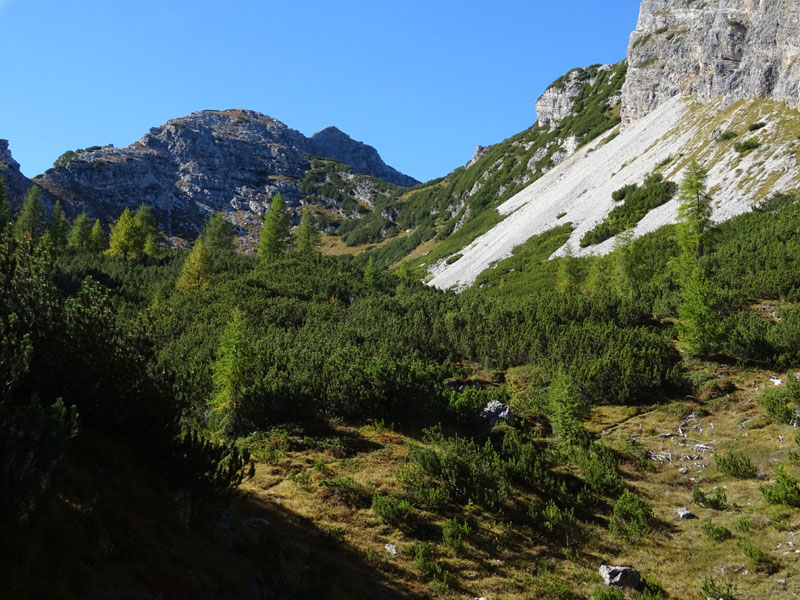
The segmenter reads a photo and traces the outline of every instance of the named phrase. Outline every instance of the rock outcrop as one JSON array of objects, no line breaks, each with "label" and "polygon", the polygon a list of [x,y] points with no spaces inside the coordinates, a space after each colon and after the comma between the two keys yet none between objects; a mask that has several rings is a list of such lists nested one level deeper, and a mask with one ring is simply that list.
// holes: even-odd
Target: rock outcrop
[{"label": "rock outcrop", "polygon": [[[568,116],[574,113],[576,99],[586,86],[592,87],[597,79],[599,73],[612,69],[614,65],[593,65],[585,69],[581,68],[573,69],[550,85],[536,102],[536,111],[539,124],[552,129]],[[609,107],[617,106],[620,100],[618,96],[610,100]]]},{"label": "rock outcrop", "polygon": [[355,140],[335,127],[329,127],[311,136],[308,141],[307,153],[315,156],[333,159],[341,163],[351,166],[354,172],[369,175],[399,186],[408,187],[416,185],[420,182],[413,178],[403,174],[383,162],[375,148]]},{"label": "rock outcrop", "polygon": [[[168,236],[194,237],[210,214],[219,211],[238,214],[232,220],[238,224],[256,223],[276,193],[282,193],[290,208],[295,209],[303,203],[306,195],[301,189],[304,176],[311,166],[310,154],[352,165],[352,172],[385,178],[391,183],[410,185],[417,182],[387,166],[374,148],[353,140],[338,130],[327,129],[311,139],[271,117],[251,111],[232,110],[197,112],[154,128],[137,142],[124,148],[109,146],[76,151],[59,159],[60,166],[49,170],[35,181],[46,190],[49,202],[59,198],[67,211],[73,214],[82,211],[106,221],[114,220],[125,207],[133,208],[143,203],[150,205],[159,225]],[[354,216],[351,209],[340,208],[334,200],[325,207],[348,218]]]},{"label": "rock outcrop", "polygon": [[32,181],[27,178],[21,173],[19,164],[12,156],[7,140],[0,139],[0,177],[3,181],[7,195],[14,209],[18,209],[27,191],[34,185]]},{"label": "rock outcrop", "polygon": [[643,0],[636,30],[631,35],[628,50],[629,71],[623,90],[623,127],[639,119],[673,96],[692,96],[705,103],[722,96],[725,105],[742,98],[772,99],[786,102],[790,107],[800,108],[800,6],[797,0],[707,0],[703,2],[688,2],[684,0]]}]

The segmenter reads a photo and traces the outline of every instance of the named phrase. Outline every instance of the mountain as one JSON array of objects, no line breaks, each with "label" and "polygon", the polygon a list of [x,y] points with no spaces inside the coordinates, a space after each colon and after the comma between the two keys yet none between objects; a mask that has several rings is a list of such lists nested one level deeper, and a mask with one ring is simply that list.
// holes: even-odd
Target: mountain
[{"label": "mountain", "polygon": [[[576,151],[552,170],[496,207],[498,211],[483,221],[496,221],[477,236],[458,244],[444,244],[417,262],[429,270],[431,286],[465,288],[472,284],[481,272],[512,254],[514,249],[535,235],[570,222],[573,231],[568,240],[554,255],[604,254],[614,248],[614,237],[592,244],[586,234],[598,227],[607,227],[610,212],[617,206],[611,193],[627,186],[642,184],[647,176],[655,173],[670,181],[680,183],[685,166],[695,158],[709,169],[708,188],[715,201],[713,219],[719,223],[751,209],[773,193],[796,190],[800,185],[797,138],[800,133],[800,72],[795,59],[800,53],[800,10],[793,1],[764,3],[715,1],[694,4],[678,0],[644,0],[636,30],[631,35],[627,55],[628,67],[620,99],[620,124],[592,142],[564,149]],[[539,127],[548,127],[559,120],[572,118],[584,100],[559,81],[538,102]],[[677,200],[673,198],[627,224],[637,237],[677,220]]]},{"label": "mountain", "polygon": [[8,141],[0,139],[0,178],[2,178],[7,193],[14,208],[19,208],[22,202],[23,197],[34,183],[21,173],[19,163],[13,158],[10,150]]},{"label": "mountain", "polygon": [[[337,129],[330,128],[308,138],[277,120],[257,112],[240,110],[216,111],[208,110],[191,114],[154,128],[137,142],[124,148],[96,147],[67,152],[56,161],[54,167],[34,180],[46,191],[51,202],[57,197],[72,214],[84,211],[107,222],[113,221],[125,207],[135,207],[142,203],[151,205],[159,225],[168,236],[194,237],[211,213],[223,210],[239,226],[257,225],[271,198],[280,192],[294,212],[303,204],[321,205],[340,218],[356,218],[370,211],[358,203],[370,202],[394,186],[409,186],[419,182],[387,166],[375,149],[351,138]],[[313,156],[349,165],[338,169],[342,179],[354,182],[352,186],[338,185],[336,197],[312,198],[314,189],[301,190],[304,178],[314,165]]]}]

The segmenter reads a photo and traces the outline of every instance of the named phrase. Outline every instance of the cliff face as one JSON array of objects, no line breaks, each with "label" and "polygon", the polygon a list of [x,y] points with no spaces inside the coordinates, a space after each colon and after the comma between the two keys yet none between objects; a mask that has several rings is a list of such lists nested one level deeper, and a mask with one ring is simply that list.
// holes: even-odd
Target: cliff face
[{"label": "cliff face", "polygon": [[694,96],[704,103],[721,96],[725,105],[742,98],[770,99],[785,102],[792,108],[800,107],[800,1],[790,0],[643,0],[636,30],[631,35],[628,50],[629,71],[623,91],[622,119],[624,127],[639,119],[670,98],[677,95]]},{"label": "cliff face", "polygon": [[[62,164],[37,179],[51,202],[58,197],[72,214],[82,211],[107,221],[115,219],[125,207],[133,208],[143,203],[150,205],[161,228],[169,235],[194,236],[210,213],[217,211],[236,212],[241,225],[257,222],[276,193],[281,192],[289,206],[295,209],[307,199],[301,189],[304,176],[311,166],[308,154],[351,165],[353,172],[382,178],[391,183],[411,185],[417,182],[387,166],[373,148],[355,140],[337,130],[326,130],[310,139],[273,118],[251,111],[200,111],[154,128],[139,141],[125,148],[103,147],[79,151],[58,161]],[[324,202],[334,213],[340,208],[336,202]],[[341,209],[342,216],[352,217],[352,211]]]},{"label": "cliff face", "polygon": [[[596,82],[599,75],[614,68],[614,65],[593,65],[585,69],[580,68],[574,69],[561,77],[548,87],[536,103],[536,112],[540,125],[550,128],[557,126],[561,121],[575,112],[576,100],[586,87],[591,88]],[[617,94],[608,99],[608,107],[612,108],[620,103],[620,96]]]},{"label": "cliff face", "polygon": [[307,153],[316,156],[333,159],[337,161],[351,166],[356,173],[366,174],[403,187],[411,187],[421,182],[401,173],[383,162],[375,148],[355,140],[335,127],[328,127],[312,136],[308,141]]},{"label": "cliff face", "polygon": [[7,140],[0,139],[0,177],[3,181],[7,195],[11,202],[13,208],[18,209],[22,202],[23,197],[34,183],[27,178],[21,173],[19,164],[12,156]]}]

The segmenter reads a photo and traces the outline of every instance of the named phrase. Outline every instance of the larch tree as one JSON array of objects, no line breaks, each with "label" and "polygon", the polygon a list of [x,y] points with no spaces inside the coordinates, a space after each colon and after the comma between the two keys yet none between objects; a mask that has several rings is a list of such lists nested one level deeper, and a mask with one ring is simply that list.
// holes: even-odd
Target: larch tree
[{"label": "larch tree", "polygon": [[176,288],[180,291],[185,292],[194,289],[206,287],[210,282],[212,270],[212,257],[202,237],[198,237],[192,249],[187,256],[176,284]]},{"label": "larch tree", "polygon": [[38,186],[34,186],[26,193],[20,213],[15,224],[15,233],[18,238],[26,237],[30,237],[34,242],[38,241],[47,230],[47,221],[44,207],[41,201],[41,190]]},{"label": "larch tree", "polygon": [[236,234],[236,227],[231,223],[225,220],[221,212],[217,212],[207,221],[202,234],[206,249],[213,253],[218,252],[232,252],[234,249],[234,237]]},{"label": "larch tree", "polygon": [[56,200],[51,215],[47,230],[51,242],[56,249],[63,250],[67,245],[67,238],[69,231],[69,225],[64,212],[61,206],[60,201]]},{"label": "larch tree", "polygon": [[695,158],[687,167],[681,187],[679,196],[680,204],[678,212],[678,219],[680,223],[678,234],[678,241],[682,251],[689,258],[692,254],[698,259],[702,258],[706,251],[708,233],[713,225],[711,219],[712,209],[711,205],[712,199],[706,192],[707,171]]},{"label": "larch tree", "polygon": [[212,365],[213,394],[208,403],[211,413],[209,421],[210,428],[216,435],[224,438],[233,435],[238,427],[240,409],[254,383],[254,359],[251,344],[247,334],[247,329],[244,314],[236,307],[232,312],[229,322],[223,331],[217,347],[216,358]]},{"label": "larch tree", "polygon": [[291,225],[290,216],[287,210],[285,202],[280,194],[276,194],[272,201],[269,209],[264,218],[264,226],[260,234],[258,249],[258,256],[261,260],[274,258],[288,251],[291,245]]},{"label": "larch tree", "polygon": [[319,234],[311,220],[311,213],[306,207],[302,212],[301,220],[294,234],[294,238],[293,251],[298,254],[308,256],[312,256],[316,255],[319,245]]},{"label": "larch tree", "polygon": [[111,258],[127,260],[138,257],[141,253],[141,249],[140,242],[141,238],[138,234],[136,225],[131,210],[125,207],[116,224],[112,225],[109,236],[109,247],[104,253]]},{"label": "larch tree", "polygon": [[143,255],[150,256],[154,256],[157,248],[158,231],[152,211],[148,205],[142,204],[139,207],[133,218],[134,223],[138,238],[137,245]]},{"label": "larch tree", "polygon": [[74,249],[80,251],[88,251],[91,247],[91,235],[92,227],[89,218],[85,212],[81,212],[75,219],[67,239],[67,248]]},{"label": "larch tree", "polygon": [[710,283],[702,259],[708,250],[708,235],[713,226],[711,219],[711,198],[706,191],[707,170],[694,159],[687,168],[680,190],[679,222],[677,239],[680,249],[680,255],[674,263],[681,288],[681,303],[678,310],[680,320],[678,327],[679,338],[684,352],[694,356],[706,354],[714,348],[720,333],[720,316],[717,309],[718,304],[717,295]]},{"label": "larch tree", "polygon": [[91,250],[98,253],[106,250],[109,244],[108,240],[99,219],[96,220],[91,229],[89,240]]}]

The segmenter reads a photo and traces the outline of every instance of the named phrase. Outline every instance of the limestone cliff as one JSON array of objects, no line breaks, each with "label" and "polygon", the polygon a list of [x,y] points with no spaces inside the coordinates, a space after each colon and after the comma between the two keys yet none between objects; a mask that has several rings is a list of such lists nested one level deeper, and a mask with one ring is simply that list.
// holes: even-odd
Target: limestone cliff
[{"label": "limestone cliff", "polygon": [[14,208],[18,209],[22,202],[23,197],[33,184],[33,183],[21,173],[19,164],[12,156],[7,140],[0,139],[0,179],[2,179],[5,186],[6,192]]},{"label": "limestone cliff", "polygon": [[800,1],[791,0],[643,0],[636,30],[631,35],[628,50],[629,71],[623,91],[622,119],[624,127],[639,119],[670,98],[677,95],[692,96],[705,103],[721,96],[725,106],[738,99],[748,98],[784,101],[792,108],[800,108]]},{"label": "limestone cliff", "polygon": [[[54,167],[35,180],[47,191],[46,200],[60,199],[69,213],[84,212],[107,221],[115,219],[125,207],[133,208],[143,203],[151,205],[160,227],[170,236],[193,237],[211,213],[225,210],[238,225],[256,224],[274,195],[280,191],[293,211],[306,202],[322,204],[334,214],[347,218],[359,216],[352,203],[342,202],[342,195],[309,199],[312,189],[302,184],[312,165],[312,156],[319,156],[352,166],[351,172],[382,178],[389,183],[408,186],[417,181],[387,166],[374,148],[353,140],[338,130],[327,130],[309,138],[271,117],[251,111],[199,111],[154,128],[137,142],[124,148],[97,147],[65,154]],[[354,201],[368,201],[380,185],[360,180],[352,183]]]}]

